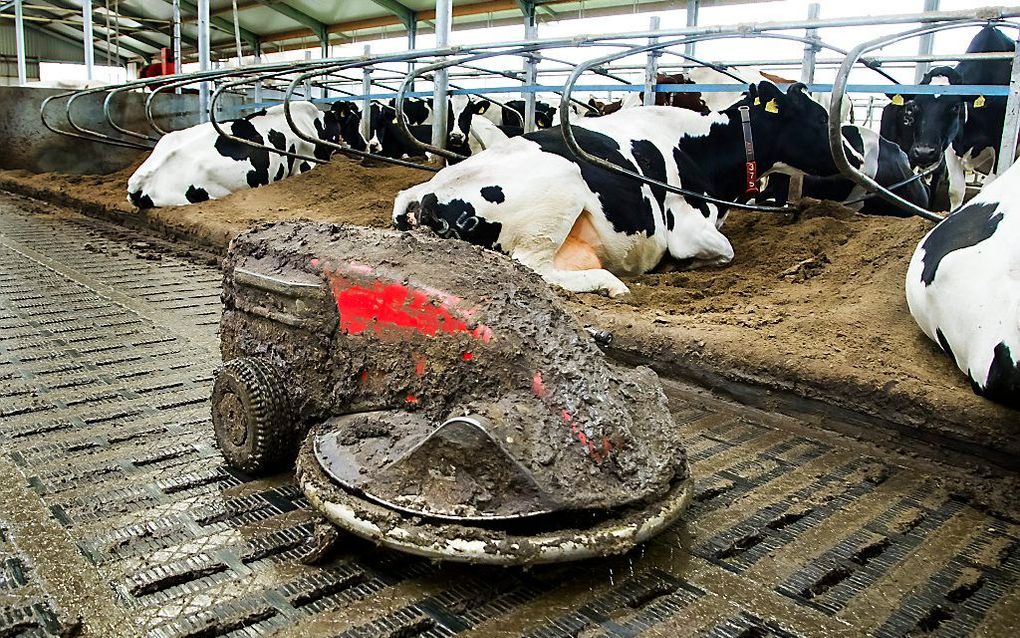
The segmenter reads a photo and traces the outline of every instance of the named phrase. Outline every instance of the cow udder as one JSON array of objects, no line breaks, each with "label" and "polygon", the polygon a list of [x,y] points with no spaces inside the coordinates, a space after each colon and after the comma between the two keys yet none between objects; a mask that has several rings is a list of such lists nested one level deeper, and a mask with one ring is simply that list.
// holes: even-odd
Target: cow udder
[{"label": "cow udder", "polygon": [[599,254],[602,248],[602,243],[591,220],[591,214],[587,211],[582,211],[565,239],[554,256],[554,265],[556,269],[574,271],[596,269],[602,269],[602,264]]}]

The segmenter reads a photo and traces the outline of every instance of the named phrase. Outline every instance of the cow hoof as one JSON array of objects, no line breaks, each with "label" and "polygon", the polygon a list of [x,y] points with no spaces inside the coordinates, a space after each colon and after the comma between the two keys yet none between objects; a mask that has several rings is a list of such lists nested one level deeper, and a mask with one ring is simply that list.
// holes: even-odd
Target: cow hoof
[{"label": "cow hoof", "polygon": [[615,287],[607,289],[607,292],[610,298],[615,299],[620,299],[630,294],[630,290],[625,286],[621,287],[623,288]]}]

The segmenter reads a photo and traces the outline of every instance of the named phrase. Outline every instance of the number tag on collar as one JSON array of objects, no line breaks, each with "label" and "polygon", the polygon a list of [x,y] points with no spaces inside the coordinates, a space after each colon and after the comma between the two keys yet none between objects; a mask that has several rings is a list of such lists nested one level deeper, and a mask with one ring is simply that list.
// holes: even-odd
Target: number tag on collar
[{"label": "number tag on collar", "polygon": [[984,107],[986,103],[986,99],[984,95],[979,95],[975,100],[973,104],[973,108],[980,108]]},{"label": "number tag on collar", "polygon": [[897,94],[892,97],[891,102],[894,105],[899,106],[903,106],[905,102],[903,96],[899,94]]},{"label": "number tag on collar", "polygon": [[769,100],[766,104],[764,108],[765,111],[771,113],[778,114],[779,112],[778,106],[776,101],[774,98]]}]

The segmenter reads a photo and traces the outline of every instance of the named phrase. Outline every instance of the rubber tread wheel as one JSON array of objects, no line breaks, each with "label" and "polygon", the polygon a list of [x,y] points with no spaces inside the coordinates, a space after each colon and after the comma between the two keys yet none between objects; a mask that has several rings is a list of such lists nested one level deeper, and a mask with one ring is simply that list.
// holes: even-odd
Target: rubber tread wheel
[{"label": "rubber tread wheel", "polygon": [[263,475],[274,473],[293,461],[297,446],[296,433],[290,422],[289,407],[281,376],[267,360],[254,357],[242,357],[230,361],[221,368],[216,377],[212,395],[212,417],[217,444],[229,465],[248,474]]}]

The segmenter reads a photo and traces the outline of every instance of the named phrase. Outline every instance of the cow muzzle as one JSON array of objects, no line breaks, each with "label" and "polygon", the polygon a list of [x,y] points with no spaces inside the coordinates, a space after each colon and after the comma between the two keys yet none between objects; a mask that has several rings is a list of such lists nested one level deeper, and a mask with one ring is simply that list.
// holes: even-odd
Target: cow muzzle
[{"label": "cow muzzle", "polygon": [[398,230],[405,231],[410,230],[418,225],[421,208],[421,203],[417,201],[413,201],[407,205],[403,214],[397,216],[394,221],[395,225]]},{"label": "cow muzzle", "polygon": [[933,146],[919,145],[911,148],[910,153],[910,158],[911,162],[914,166],[927,169],[931,167],[939,161],[939,150]]}]

